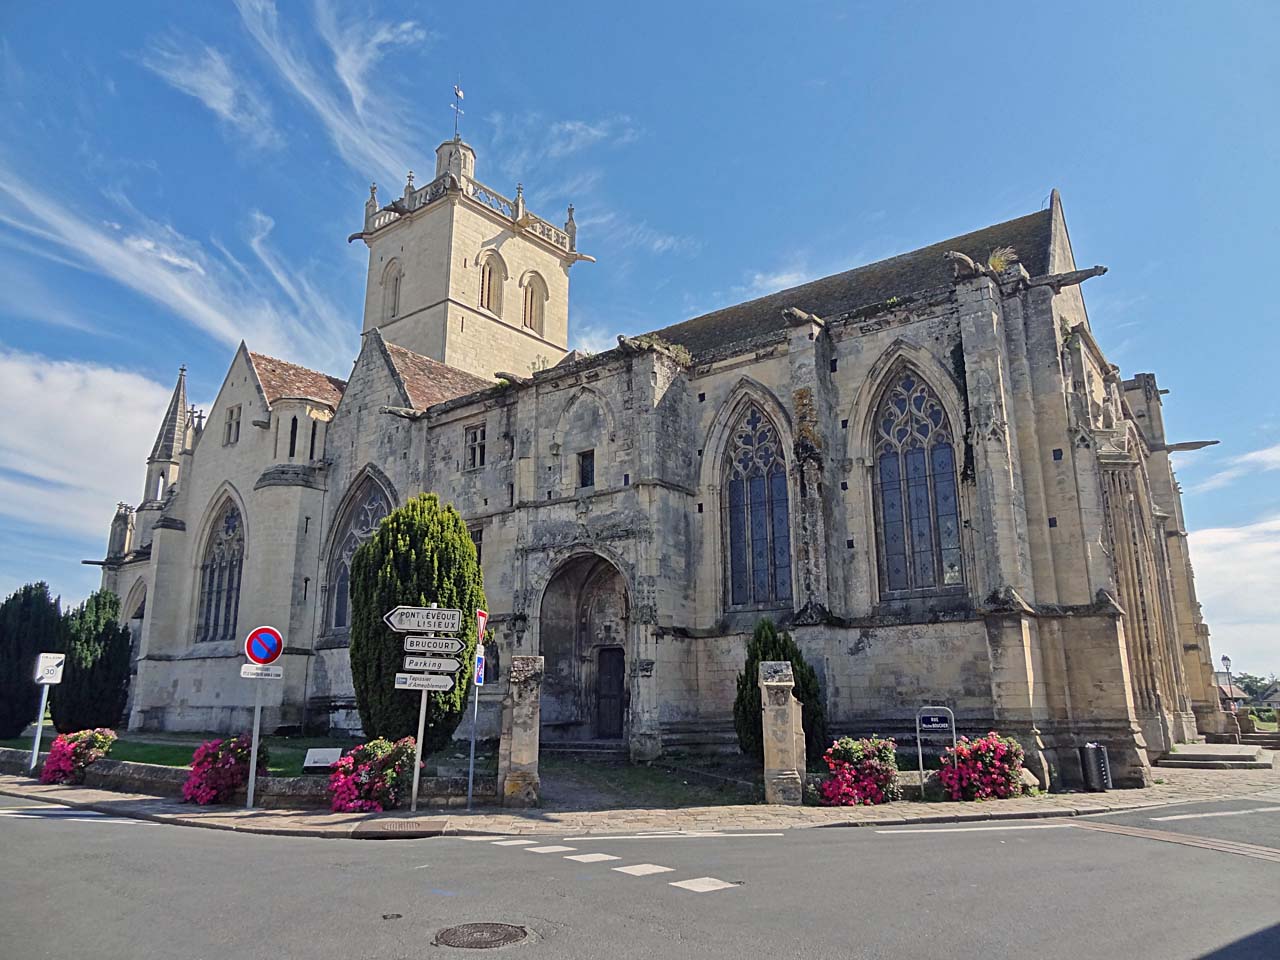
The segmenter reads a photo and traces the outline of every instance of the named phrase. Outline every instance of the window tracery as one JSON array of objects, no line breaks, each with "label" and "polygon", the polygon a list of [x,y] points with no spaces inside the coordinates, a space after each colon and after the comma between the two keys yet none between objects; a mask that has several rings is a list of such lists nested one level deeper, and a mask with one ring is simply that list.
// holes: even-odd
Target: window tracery
[{"label": "window tracery", "polygon": [[241,514],[234,502],[228,499],[221,509],[212,527],[201,564],[196,638],[199,643],[235,639],[244,555],[244,532]]},{"label": "window tracery", "polygon": [[351,561],[356,551],[377,529],[379,524],[389,511],[389,501],[380,486],[367,477],[346,513],[340,535],[335,542],[331,565],[332,595],[330,605],[331,614],[330,623],[335,630],[347,630],[350,625],[350,575]]},{"label": "window tracery", "polygon": [[731,605],[766,605],[788,603],[792,598],[788,483],[785,456],[782,450],[777,429],[755,403],[746,406],[732,432],[726,472],[724,497],[728,547],[729,596]]}]

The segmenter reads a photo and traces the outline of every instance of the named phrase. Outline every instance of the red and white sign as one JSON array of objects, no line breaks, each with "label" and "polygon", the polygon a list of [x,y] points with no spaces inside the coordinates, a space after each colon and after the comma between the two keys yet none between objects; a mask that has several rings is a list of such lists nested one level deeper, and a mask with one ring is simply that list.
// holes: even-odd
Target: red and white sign
[{"label": "red and white sign", "polygon": [[260,626],[249,633],[246,638],[244,647],[246,656],[252,663],[260,665],[271,664],[281,656],[284,647],[283,636],[276,628],[269,626]]},{"label": "red and white sign", "polygon": [[487,612],[478,608],[476,611],[477,625],[477,644],[482,644],[484,641],[487,623],[489,616]]}]

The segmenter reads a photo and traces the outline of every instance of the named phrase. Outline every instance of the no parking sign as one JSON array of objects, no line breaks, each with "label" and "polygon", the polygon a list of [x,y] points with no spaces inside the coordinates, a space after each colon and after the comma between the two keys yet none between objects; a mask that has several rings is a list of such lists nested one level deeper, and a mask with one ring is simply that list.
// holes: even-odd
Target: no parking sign
[{"label": "no parking sign", "polygon": [[259,665],[265,665],[270,664],[280,657],[283,651],[283,636],[276,628],[269,626],[262,626],[250,632],[245,641],[245,655],[252,662]]}]

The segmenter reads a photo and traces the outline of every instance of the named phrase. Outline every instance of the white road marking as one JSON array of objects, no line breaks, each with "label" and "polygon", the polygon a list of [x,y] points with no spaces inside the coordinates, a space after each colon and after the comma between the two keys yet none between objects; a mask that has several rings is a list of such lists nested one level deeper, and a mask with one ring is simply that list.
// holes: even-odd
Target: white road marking
[{"label": "white road marking", "polygon": [[617,860],[622,858],[613,855],[598,853],[589,853],[570,856],[566,856],[565,859],[583,863],[593,863]]},{"label": "white road marking", "polygon": [[500,836],[482,835],[471,835],[469,836],[459,836],[457,839],[468,841],[487,841],[496,842],[505,838]]},{"label": "white road marking", "polygon": [[66,810],[62,811],[42,813],[28,812],[0,812],[0,817],[19,819],[65,822],[86,822],[104,824],[156,825],[151,821],[114,817],[91,811]]},{"label": "white road marking", "polygon": [[1185,814],[1148,818],[1153,821],[1172,821],[1242,815],[1271,812],[1280,812],[1280,806],[1269,806],[1240,810],[1211,812],[1191,814]]},{"label": "white road marking", "polygon": [[716,891],[733,887],[738,885],[710,877],[702,877],[670,883],[671,886],[699,893]]},{"label": "white road marking", "polygon": [[913,828],[893,829],[881,829],[874,831],[878,834],[914,834],[923,835],[941,833],[998,831],[1049,829],[1057,829],[1068,828],[1071,824],[1059,823],[1050,824],[1035,824],[965,827],[956,827],[934,828],[928,825]]},{"label": "white road marking", "polygon": [[646,863],[627,866],[611,868],[616,871],[633,876],[645,876],[665,872],[673,872],[673,868],[652,864]]},{"label": "white road marking", "polygon": [[546,846],[531,846],[525,848],[525,852],[532,852],[541,854],[558,853],[575,850],[576,848],[568,846],[558,845],[548,845]]},{"label": "white road marking", "polygon": [[65,819],[74,817],[84,819],[105,817],[106,815],[93,811],[84,811],[73,808],[60,809],[38,808],[32,808],[31,810],[11,811],[5,810],[0,812],[0,816],[18,818]]},{"label": "white road marking", "polygon": [[663,832],[628,835],[595,835],[564,838],[566,842],[577,841],[649,840],[670,840],[720,838],[744,838],[781,837],[785,834],[780,832],[758,833],[741,833],[710,831],[680,831],[678,832]]},{"label": "white road marking", "polygon": [[522,839],[511,839],[509,840],[504,840],[494,841],[494,845],[505,846],[521,846],[534,844],[538,841]]}]

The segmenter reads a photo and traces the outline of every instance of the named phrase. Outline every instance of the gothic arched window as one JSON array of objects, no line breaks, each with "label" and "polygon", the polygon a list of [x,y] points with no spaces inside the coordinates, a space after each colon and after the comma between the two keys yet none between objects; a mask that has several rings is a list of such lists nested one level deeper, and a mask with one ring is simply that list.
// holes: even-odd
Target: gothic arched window
[{"label": "gothic arched window", "polygon": [[228,499],[220,509],[211,528],[201,564],[196,639],[203,642],[236,639],[236,632],[241,579],[244,557],[244,534],[242,517],[235,503]]},{"label": "gothic arched window", "polygon": [[383,281],[383,320],[389,320],[394,319],[400,315],[400,302],[403,273],[398,260],[392,260],[384,270]]},{"label": "gothic arched window", "polygon": [[731,605],[780,605],[790,602],[792,596],[788,482],[785,459],[776,427],[752,402],[743,410],[732,433],[727,463],[724,496],[728,552],[729,596]]},{"label": "gothic arched window", "polygon": [[949,419],[936,394],[914,370],[904,366],[892,375],[876,410],[873,435],[874,467],[873,485],[876,510],[881,592],[888,597],[943,590],[963,585],[955,446]]},{"label": "gothic arched window", "polygon": [[523,322],[524,327],[540,335],[544,332],[544,310],[548,295],[545,283],[537,273],[530,272],[524,279]]},{"label": "gothic arched window", "polygon": [[505,264],[497,253],[491,251],[482,255],[480,262],[480,285],[479,306],[501,317],[502,311],[502,298],[503,284],[507,276]]},{"label": "gothic arched window", "polygon": [[347,630],[350,624],[350,564],[355,552],[373,533],[389,511],[389,500],[381,488],[372,478],[366,478],[352,498],[335,540],[330,567],[331,596],[330,605],[330,626],[336,630]]}]

